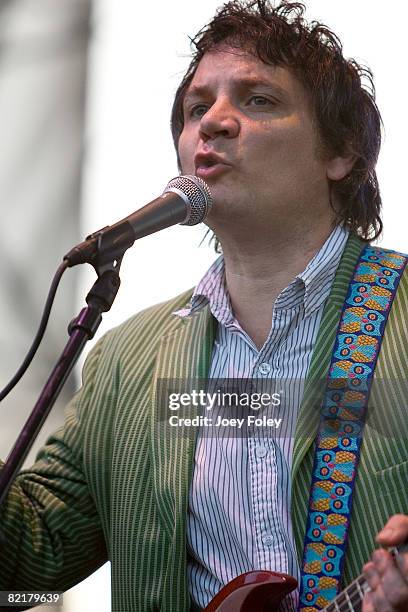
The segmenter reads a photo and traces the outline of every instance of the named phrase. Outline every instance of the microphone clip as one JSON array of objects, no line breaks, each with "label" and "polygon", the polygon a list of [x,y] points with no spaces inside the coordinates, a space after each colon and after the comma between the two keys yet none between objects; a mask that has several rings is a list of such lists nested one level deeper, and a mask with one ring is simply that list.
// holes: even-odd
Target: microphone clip
[{"label": "microphone clip", "polygon": [[72,248],[63,258],[68,263],[68,267],[72,267],[79,264],[88,263],[94,267],[99,277],[105,271],[113,269],[118,270],[125,252],[129,248],[134,244],[135,240],[134,232],[131,226],[126,220],[113,226],[107,226],[89,235],[86,240]]}]

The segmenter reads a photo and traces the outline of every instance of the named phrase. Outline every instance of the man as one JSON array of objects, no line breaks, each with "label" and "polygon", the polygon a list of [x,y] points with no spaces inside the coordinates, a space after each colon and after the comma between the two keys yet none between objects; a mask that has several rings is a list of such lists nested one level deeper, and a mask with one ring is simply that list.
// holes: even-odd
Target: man
[{"label": "man", "polygon": [[[212,436],[164,426],[161,381],[203,378],[253,380],[325,378],[349,279],[365,240],[381,231],[380,198],[374,169],[380,142],[380,118],[372,96],[361,86],[361,68],[343,58],[335,38],[325,27],[303,23],[300,5],[288,3],[274,9],[262,1],[248,4],[230,2],[195,40],[197,53],[176,95],[171,122],[182,174],[197,174],[209,184],[215,204],[207,222],[222,246],[223,255],[194,289],[169,302],[149,309],[104,336],[90,355],[84,369],[84,385],[68,409],[65,427],[54,434],[31,470],[19,476],[0,517],[8,541],[1,556],[0,589],[67,589],[108,559],[112,561],[112,609],[174,612],[205,607],[225,582],[250,569],[267,569],[299,575],[319,407],[300,394],[284,398],[287,426],[296,425],[295,435]],[[408,461],[406,448],[399,439],[385,439],[373,431],[364,439],[354,498],[344,576],[345,585],[358,575],[373,548],[375,534],[389,521],[377,539],[384,547],[400,544],[408,537],[407,496],[403,483]],[[378,550],[365,568],[371,590],[365,597],[363,610],[405,610],[408,603],[407,559],[403,554],[396,560],[385,550]],[[395,346],[407,347],[407,336],[400,310],[408,294],[407,277],[403,275],[387,327],[376,372],[385,375],[393,365],[406,372],[404,357],[396,356]],[[282,610],[296,610],[297,593],[284,601]],[[381,501],[375,497],[379,488],[385,495]]]}]

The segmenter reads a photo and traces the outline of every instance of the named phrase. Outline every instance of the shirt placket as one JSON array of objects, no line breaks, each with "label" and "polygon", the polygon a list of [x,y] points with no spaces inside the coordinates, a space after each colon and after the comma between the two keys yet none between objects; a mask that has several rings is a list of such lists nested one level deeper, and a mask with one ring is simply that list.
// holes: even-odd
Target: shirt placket
[{"label": "shirt placket", "polygon": [[[279,506],[277,497],[279,489],[279,484],[276,442],[268,432],[268,428],[262,427],[251,432],[247,439],[248,451],[248,462],[250,475],[252,511],[255,540],[255,565],[259,567],[272,568],[276,571],[288,572],[288,557],[286,541],[279,518]],[[264,385],[279,376],[278,348],[284,340],[290,326],[290,317],[281,310],[275,308],[273,312],[271,332],[266,343],[259,353],[254,352],[254,361],[252,369],[253,388],[260,392],[265,392],[267,387],[269,394],[273,387]],[[262,411],[259,411],[258,417],[262,417]]]}]

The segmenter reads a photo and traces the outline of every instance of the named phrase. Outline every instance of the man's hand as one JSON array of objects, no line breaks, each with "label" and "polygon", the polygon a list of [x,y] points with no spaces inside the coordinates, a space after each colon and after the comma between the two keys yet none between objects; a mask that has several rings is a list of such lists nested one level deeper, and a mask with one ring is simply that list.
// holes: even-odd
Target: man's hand
[{"label": "man's hand", "polygon": [[[406,612],[408,608],[408,553],[400,553],[395,559],[388,550],[378,549],[373,554],[371,560],[363,567],[363,572],[371,590],[364,596],[362,612]],[[381,546],[389,547],[401,545],[408,540],[408,516],[400,514],[391,517],[382,530],[377,535],[376,540]]]}]

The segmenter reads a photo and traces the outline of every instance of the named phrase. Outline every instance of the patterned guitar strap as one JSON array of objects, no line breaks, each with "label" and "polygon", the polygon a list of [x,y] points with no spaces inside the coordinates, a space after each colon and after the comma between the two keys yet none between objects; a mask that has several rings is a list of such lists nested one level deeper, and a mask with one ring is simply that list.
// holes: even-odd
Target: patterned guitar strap
[{"label": "patterned guitar strap", "polygon": [[365,420],[365,415],[373,376],[388,315],[408,258],[396,252],[366,245],[361,253],[349,285],[338,328],[329,370],[316,442],[300,585],[299,612],[317,612],[329,604],[339,593],[351,514],[352,498]]}]

